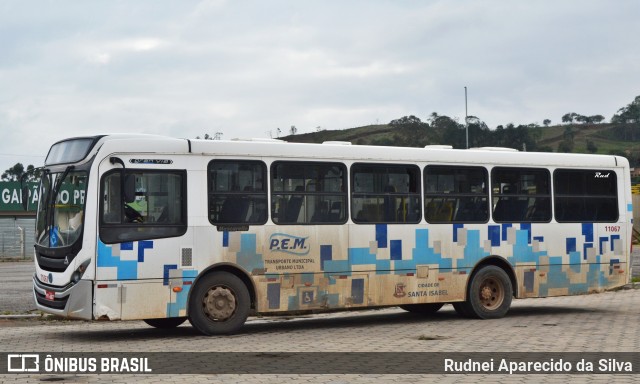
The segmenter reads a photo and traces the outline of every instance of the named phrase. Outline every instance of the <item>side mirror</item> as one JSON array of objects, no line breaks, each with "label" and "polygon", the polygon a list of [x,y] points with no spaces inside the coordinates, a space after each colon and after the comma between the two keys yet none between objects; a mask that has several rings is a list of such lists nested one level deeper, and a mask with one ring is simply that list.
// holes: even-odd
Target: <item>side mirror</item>
[{"label": "side mirror", "polygon": [[125,175],[124,180],[124,196],[123,196],[125,203],[131,203],[135,201],[136,194],[135,185],[135,175],[129,174],[130,175]]}]

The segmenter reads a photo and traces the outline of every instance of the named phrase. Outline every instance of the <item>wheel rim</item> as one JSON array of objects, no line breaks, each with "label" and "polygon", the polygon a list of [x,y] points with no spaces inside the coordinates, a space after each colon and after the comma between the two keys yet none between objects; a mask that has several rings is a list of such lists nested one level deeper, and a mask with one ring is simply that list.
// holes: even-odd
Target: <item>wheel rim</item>
[{"label": "wheel rim", "polygon": [[490,277],[482,281],[479,290],[479,297],[481,305],[487,310],[494,310],[498,309],[504,300],[505,294],[505,290],[503,286],[499,280],[492,277]]},{"label": "wheel rim", "polygon": [[211,321],[225,321],[232,317],[236,311],[237,305],[236,306],[237,301],[234,292],[226,286],[216,286],[209,289],[205,295],[202,303],[204,312]]}]

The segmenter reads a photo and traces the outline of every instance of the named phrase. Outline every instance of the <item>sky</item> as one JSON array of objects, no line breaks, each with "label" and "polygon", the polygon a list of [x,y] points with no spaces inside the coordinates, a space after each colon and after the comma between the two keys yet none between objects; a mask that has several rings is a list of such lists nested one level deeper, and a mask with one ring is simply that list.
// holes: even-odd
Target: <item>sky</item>
[{"label": "sky", "polygon": [[0,173],[17,163],[42,165],[51,144],[68,137],[121,132],[151,133],[186,138],[222,133],[222,139],[274,137],[287,135],[293,125],[300,133],[351,128],[390,121],[406,115],[414,115],[424,120],[433,112],[465,121],[465,86],[468,90],[468,114],[481,118],[491,129],[501,124],[559,123],[566,112],[610,117],[640,94],[639,0],[490,1],[474,0],[417,1],[367,0],[312,1],[138,0],[132,1],[4,0],[0,2]]}]

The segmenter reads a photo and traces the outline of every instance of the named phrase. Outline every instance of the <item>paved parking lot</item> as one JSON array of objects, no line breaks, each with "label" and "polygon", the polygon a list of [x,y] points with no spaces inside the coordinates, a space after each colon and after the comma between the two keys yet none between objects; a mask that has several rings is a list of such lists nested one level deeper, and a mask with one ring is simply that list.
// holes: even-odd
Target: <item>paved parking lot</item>
[{"label": "paved parking lot", "polygon": [[36,309],[31,293],[32,287],[32,281],[31,277],[35,269],[33,261],[26,262],[0,262],[0,290],[1,294],[0,305],[0,315],[10,313],[26,313]]},{"label": "paved parking lot", "polygon": [[[592,295],[538,299],[516,300],[508,316],[498,320],[472,320],[459,318],[450,306],[446,306],[437,314],[428,318],[407,313],[397,308],[293,317],[251,318],[240,334],[224,337],[206,337],[199,334],[187,323],[173,330],[152,329],[142,322],[100,322],[0,319],[0,352],[287,352],[443,352],[473,352],[483,357],[495,352],[637,352],[640,345],[640,288]],[[438,381],[443,382],[521,382],[525,380],[554,383],[574,380],[594,382],[636,382],[637,375],[534,375],[424,375],[420,374],[394,375],[366,374],[334,375],[228,375],[35,375],[8,375],[0,378],[4,383],[63,380],[70,382],[184,382],[188,381],[229,383],[242,382],[277,382],[286,381],[321,383],[408,382]],[[0,276],[11,276],[0,272]]]}]

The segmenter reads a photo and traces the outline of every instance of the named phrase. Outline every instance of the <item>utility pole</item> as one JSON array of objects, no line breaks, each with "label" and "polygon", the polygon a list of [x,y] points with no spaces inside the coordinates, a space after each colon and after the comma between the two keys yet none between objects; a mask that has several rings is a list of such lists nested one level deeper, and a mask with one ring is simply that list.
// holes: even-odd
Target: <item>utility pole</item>
[{"label": "utility pole", "polygon": [[466,139],[466,147],[468,150],[469,146],[469,142],[468,123],[468,118],[467,99],[467,88],[466,86],[464,87],[465,93],[465,119]]}]

